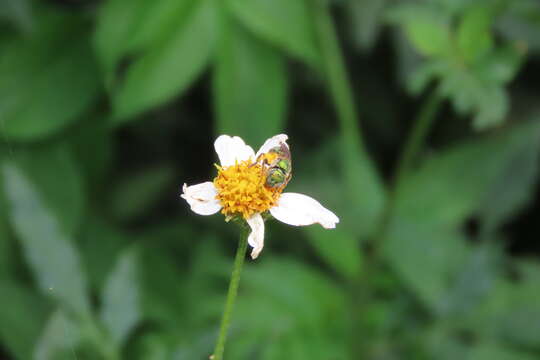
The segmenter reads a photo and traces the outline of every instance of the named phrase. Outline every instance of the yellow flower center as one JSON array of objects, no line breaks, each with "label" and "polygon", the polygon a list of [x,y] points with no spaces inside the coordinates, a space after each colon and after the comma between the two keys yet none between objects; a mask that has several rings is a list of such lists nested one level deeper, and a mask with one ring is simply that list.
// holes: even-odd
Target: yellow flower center
[{"label": "yellow flower center", "polygon": [[247,219],[255,213],[261,213],[267,211],[276,204],[283,189],[283,187],[274,188],[265,186],[266,178],[265,165],[258,162],[254,163],[248,160],[224,168],[216,165],[218,172],[218,176],[212,181],[218,192],[216,197],[220,202],[222,206],[221,212],[228,217],[236,215],[241,215]]}]

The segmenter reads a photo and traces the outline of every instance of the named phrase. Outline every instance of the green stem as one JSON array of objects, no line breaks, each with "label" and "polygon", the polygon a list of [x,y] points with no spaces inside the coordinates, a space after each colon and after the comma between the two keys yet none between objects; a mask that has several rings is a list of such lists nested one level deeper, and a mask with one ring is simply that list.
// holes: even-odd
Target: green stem
[{"label": "green stem", "polygon": [[326,0],[310,0],[311,11],[313,19],[317,43],[321,58],[320,63],[321,69],[325,75],[328,88],[340,123],[341,149],[340,163],[343,177],[344,192],[350,195],[354,201],[361,201],[365,204],[375,204],[371,207],[362,206],[355,211],[367,223],[375,223],[379,217],[379,212],[384,200],[384,191],[376,170],[365,148],[352,89],[348,78],[345,64],[337,35],[336,29]]},{"label": "green stem", "polygon": [[361,130],[357,123],[358,118],[353,95],[348,78],[342,53],[333,20],[329,11],[328,2],[323,0],[312,0],[310,3],[312,7],[316,36],[321,57],[321,65],[330,89],[330,94],[334,103],[340,123],[344,140],[348,151],[363,152],[363,147]]},{"label": "green stem", "polygon": [[224,349],[231,316],[236,298],[238,290],[240,277],[245,257],[247,246],[247,238],[248,234],[246,230],[242,230],[240,237],[235,259],[228,292],[219,332],[218,339],[212,356],[211,357],[212,360],[222,360],[223,358]]},{"label": "green stem", "polygon": [[[333,20],[329,9],[328,0],[311,0],[310,2],[318,45],[320,51],[322,71],[325,75],[331,97],[335,107],[341,128],[343,166],[345,185],[351,193],[356,193],[358,184],[359,162],[369,163],[369,159],[364,148],[361,129],[358,123],[358,116],[351,86],[347,74],[345,64]],[[351,346],[351,358],[355,359],[362,356],[364,347],[357,335],[362,332],[360,320],[363,301],[366,297],[366,282],[363,274],[367,272],[364,265],[364,270],[350,282],[351,306],[353,319],[349,342]]]},{"label": "green stem", "polygon": [[378,228],[371,240],[370,248],[374,254],[378,251],[378,247],[387,230],[389,222],[393,216],[396,198],[398,197],[401,188],[406,174],[410,171],[413,166],[415,158],[417,157],[436,118],[436,115],[442,103],[442,98],[435,89],[423,104],[417,116],[414,120],[412,129],[406,141],[402,152],[398,160],[395,173],[390,186],[390,189]]},{"label": "green stem", "polygon": [[404,176],[410,169],[412,164],[424,143],[427,135],[435,119],[435,116],[441,104],[442,98],[435,89],[423,105],[421,110],[414,122],[413,127],[399,159],[393,183],[393,187],[396,191],[402,182]]},{"label": "green stem", "polygon": [[[435,91],[423,105],[418,115],[414,121],[412,130],[404,146],[403,152],[399,159],[396,172],[390,188],[384,209],[377,228],[366,247],[369,250],[365,257],[364,270],[354,284],[358,293],[353,292],[356,301],[354,308],[365,308],[373,299],[377,286],[373,284],[371,280],[378,271],[385,271],[384,262],[380,258],[379,249],[389,227],[389,223],[392,218],[394,211],[395,201],[403,182],[404,177],[410,170],[414,161],[422,147],[429,132],[441,103],[441,99]],[[367,351],[371,340],[367,334],[360,340],[356,338],[353,347],[353,359]],[[361,333],[362,331],[357,324],[354,333]]]},{"label": "green stem", "polygon": [[[321,67],[326,76],[332,99],[340,122],[344,148],[343,156],[345,163],[344,170],[346,185],[354,191],[358,183],[354,181],[358,176],[358,167],[350,165],[360,161],[369,162],[362,140],[362,133],[358,123],[358,117],[352,90],[348,78],[334,23],[329,10],[328,0],[310,0],[314,22],[315,30],[321,57]],[[398,170],[392,183],[378,228],[370,237],[363,270],[351,283],[351,291],[353,314],[353,322],[352,337],[362,332],[360,320],[362,309],[366,308],[371,300],[374,292],[371,277],[381,265],[378,253],[381,238],[385,236],[387,221],[391,216],[395,196],[405,174],[409,169],[414,159],[419,151],[432,124],[437,110],[440,104],[440,99],[435,93],[428,101],[415,121],[411,135],[408,139],[402,156],[399,161]],[[361,339],[356,338],[352,339],[351,358],[357,358],[367,350],[368,346],[367,335]]]}]

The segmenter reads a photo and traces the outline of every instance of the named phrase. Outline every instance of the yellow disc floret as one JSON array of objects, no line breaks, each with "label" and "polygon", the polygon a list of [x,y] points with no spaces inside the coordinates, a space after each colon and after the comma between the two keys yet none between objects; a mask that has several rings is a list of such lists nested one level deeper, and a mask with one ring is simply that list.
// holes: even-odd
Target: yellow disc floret
[{"label": "yellow disc floret", "polygon": [[276,204],[283,188],[270,188],[265,186],[266,174],[264,167],[259,162],[243,161],[234,165],[222,168],[216,165],[218,171],[218,175],[213,181],[218,193],[216,197],[220,202],[222,206],[221,212],[228,217],[239,215],[248,218],[255,213],[261,213],[267,211]]}]

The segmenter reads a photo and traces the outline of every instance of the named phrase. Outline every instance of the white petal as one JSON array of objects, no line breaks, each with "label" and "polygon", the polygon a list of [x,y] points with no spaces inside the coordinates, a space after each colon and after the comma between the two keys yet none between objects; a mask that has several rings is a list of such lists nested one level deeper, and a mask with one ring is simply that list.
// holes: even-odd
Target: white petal
[{"label": "white petal", "polygon": [[219,157],[221,166],[225,166],[223,167],[234,165],[236,161],[241,161],[251,159],[255,160],[254,151],[250,146],[246,145],[242,139],[238,136],[232,137],[225,135],[220,135],[214,143],[215,150]]},{"label": "white petal", "polygon": [[221,208],[220,202],[216,199],[217,191],[212,182],[206,182],[191,186],[183,185],[183,194],[180,196],[183,198],[189,203],[191,210],[200,215],[211,215],[218,212]]},{"label": "white petal", "polygon": [[276,135],[269,139],[265,141],[265,142],[258,151],[254,158],[256,158],[261,154],[267,153],[269,150],[275,147],[279,147],[281,143],[285,143],[288,149],[289,146],[286,142],[288,138],[288,136],[284,134],[278,134],[280,135]]},{"label": "white petal", "polygon": [[264,225],[264,221],[262,217],[258,212],[246,220],[252,230],[248,238],[248,244],[253,248],[251,254],[252,259],[256,259],[263,248],[264,244],[264,233],[265,229]]},{"label": "white petal", "polygon": [[289,225],[300,226],[310,225],[316,223],[321,224],[324,228],[329,229],[335,228],[337,222],[339,224],[339,218],[332,212],[324,207],[316,200],[306,195],[295,193],[282,193],[276,206],[270,209],[270,213],[277,219]]}]

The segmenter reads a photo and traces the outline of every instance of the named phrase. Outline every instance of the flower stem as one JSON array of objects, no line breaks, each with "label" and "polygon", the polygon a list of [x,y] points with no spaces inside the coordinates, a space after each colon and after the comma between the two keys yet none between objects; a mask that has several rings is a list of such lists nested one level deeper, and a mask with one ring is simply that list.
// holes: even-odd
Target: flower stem
[{"label": "flower stem", "polygon": [[240,277],[245,257],[247,246],[247,241],[248,231],[243,229],[241,233],[233,267],[224,311],[222,317],[218,338],[213,354],[211,357],[212,360],[222,360],[223,358],[224,349],[231,316],[236,298],[239,285]]}]

